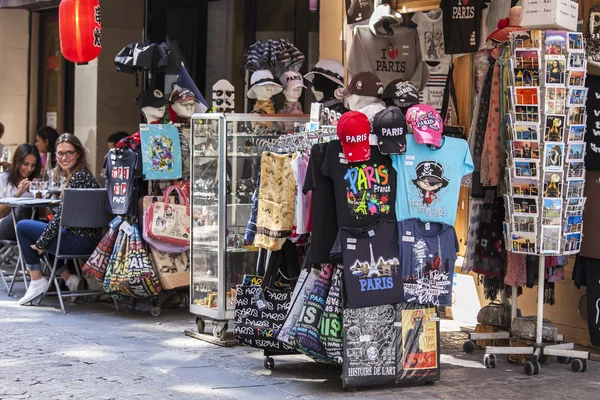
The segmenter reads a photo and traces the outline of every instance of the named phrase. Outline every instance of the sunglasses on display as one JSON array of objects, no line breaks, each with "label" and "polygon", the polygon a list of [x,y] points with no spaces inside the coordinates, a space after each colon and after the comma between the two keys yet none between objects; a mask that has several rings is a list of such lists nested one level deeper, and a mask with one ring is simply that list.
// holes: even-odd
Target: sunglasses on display
[{"label": "sunglasses on display", "polygon": [[223,96],[223,95],[225,92],[226,96],[231,97],[234,93],[234,91],[225,90],[216,90],[215,92],[216,96]]}]

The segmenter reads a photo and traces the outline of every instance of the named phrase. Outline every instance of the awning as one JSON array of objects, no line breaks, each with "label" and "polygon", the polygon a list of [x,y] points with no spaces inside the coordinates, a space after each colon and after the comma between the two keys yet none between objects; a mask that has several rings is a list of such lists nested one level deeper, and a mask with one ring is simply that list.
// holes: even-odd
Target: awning
[{"label": "awning", "polygon": [[[39,3],[51,3],[54,1],[52,0],[0,0],[0,8],[6,8],[13,7],[13,8],[17,7],[28,8],[33,5],[35,5]],[[39,5],[43,5],[45,4],[41,4]]]}]

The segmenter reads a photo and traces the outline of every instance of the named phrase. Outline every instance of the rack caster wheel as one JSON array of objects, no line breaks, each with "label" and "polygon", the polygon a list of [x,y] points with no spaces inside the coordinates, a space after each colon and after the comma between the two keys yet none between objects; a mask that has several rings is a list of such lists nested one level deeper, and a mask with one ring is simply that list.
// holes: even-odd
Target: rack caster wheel
[{"label": "rack caster wheel", "polygon": [[435,385],[436,381],[425,381],[425,385],[427,386],[431,386]]},{"label": "rack caster wheel", "polygon": [[541,367],[540,363],[537,361],[526,361],[524,365],[524,370],[526,375],[530,376],[539,374]]},{"label": "rack caster wheel", "polygon": [[357,388],[355,387],[344,387],[345,391],[348,392],[356,392],[357,390]]},{"label": "rack caster wheel", "polygon": [[560,364],[568,364],[572,362],[573,361],[572,358],[560,356],[557,356],[557,362]]},{"label": "rack caster wheel", "polygon": [[156,306],[151,309],[151,314],[153,317],[157,317],[160,316],[161,312],[161,308]]},{"label": "rack caster wheel", "polygon": [[496,366],[496,356],[493,354],[485,354],[484,357],[483,362],[486,368],[495,368]]},{"label": "rack caster wheel", "polygon": [[218,339],[223,340],[225,340],[226,335],[228,327],[227,323],[226,323],[222,325],[215,325],[213,328],[213,336]]},{"label": "rack caster wheel", "polygon": [[196,319],[196,323],[198,331],[198,333],[204,333],[205,327],[205,323],[202,317],[201,316],[197,316]]},{"label": "rack caster wheel", "polygon": [[463,351],[467,354],[471,354],[475,351],[476,347],[475,343],[473,341],[469,340],[463,343]]},{"label": "rack caster wheel", "polygon": [[573,359],[571,363],[571,367],[574,372],[585,372],[587,368],[587,360],[581,359]]},{"label": "rack caster wheel", "polygon": [[274,369],[275,363],[273,358],[268,356],[267,355],[264,359],[264,368],[267,369],[271,370]]}]

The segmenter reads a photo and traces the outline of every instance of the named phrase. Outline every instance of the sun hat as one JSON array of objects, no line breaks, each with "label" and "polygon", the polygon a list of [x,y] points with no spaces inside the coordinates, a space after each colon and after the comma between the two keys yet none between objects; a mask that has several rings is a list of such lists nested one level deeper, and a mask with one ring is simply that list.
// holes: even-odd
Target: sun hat
[{"label": "sun hat", "polygon": [[250,88],[247,93],[247,97],[251,99],[255,99],[257,98],[254,88],[258,86],[268,85],[269,84],[274,85],[280,89],[276,94],[280,93],[283,89],[280,83],[275,80],[270,70],[259,70],[252,73],[250,84]]}]

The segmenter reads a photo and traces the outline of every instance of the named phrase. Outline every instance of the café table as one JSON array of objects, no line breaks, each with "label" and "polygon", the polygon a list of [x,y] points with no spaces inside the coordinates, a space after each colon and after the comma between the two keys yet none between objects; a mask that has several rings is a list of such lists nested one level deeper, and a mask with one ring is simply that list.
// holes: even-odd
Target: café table
[{"label": "caf\u00e9 table", "polygon": [[[48,208],[57,206],[61,203],[61,199],[48,199],[26,198],[5,198],[0,200],[0,205],[11,207],[11,213],[16,233],[17,218],[18,210],[21,208],[30,208],[33,210],[31,219],[35,219],[35,210],[38,208]],[[19,255],[15,269],[11,279],[10,287],[8,293],[10,297],[17,278],[17,273],[21,272],[24,284],[26,289],[28,288],[27,273],[20,243],[17,236],[16,241]]]}]

